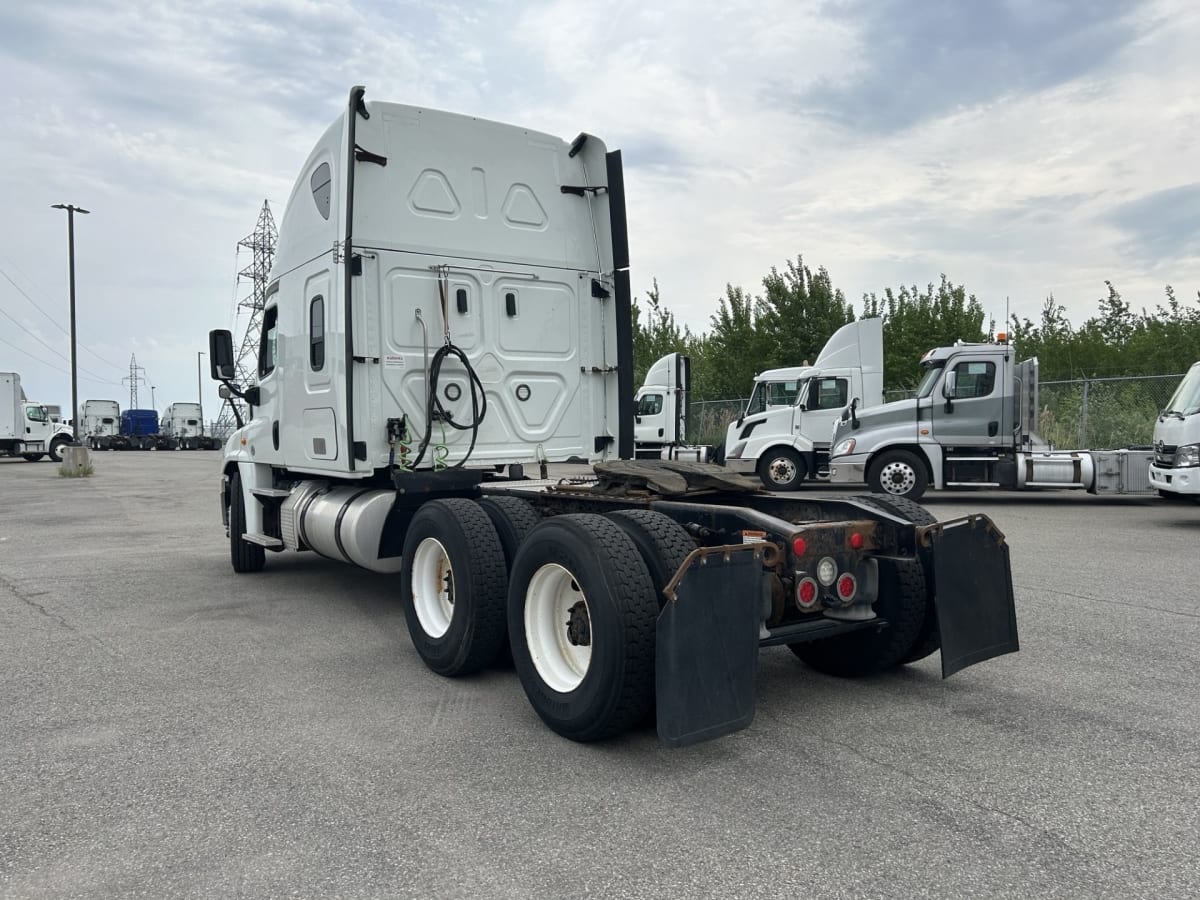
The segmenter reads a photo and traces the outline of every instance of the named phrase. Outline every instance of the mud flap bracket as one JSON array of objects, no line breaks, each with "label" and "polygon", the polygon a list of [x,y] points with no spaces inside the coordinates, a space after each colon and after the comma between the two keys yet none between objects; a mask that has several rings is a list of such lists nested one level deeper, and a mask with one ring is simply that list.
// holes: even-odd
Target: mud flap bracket
[{"label": "mud flap bracket", "polygon": [[947,677],[967,667],[999,655],[1019,650],[1009,551],[1003,535],[986,516],[973,515],[923,528],[922,544],[932,553],[935,599],[940,636],[943,677]]},{"label": "mud flap bracket", "polygon": [[763,571],[762,545],[731,545],[698,549],[689,556],[664,592],[667,598],[657,622],[656,667],[656,691],[658,735],[669,746],[680,747],[704,741],[748,727],[754,717],[758,649],[764,604],[769,605],[769,585]]}]

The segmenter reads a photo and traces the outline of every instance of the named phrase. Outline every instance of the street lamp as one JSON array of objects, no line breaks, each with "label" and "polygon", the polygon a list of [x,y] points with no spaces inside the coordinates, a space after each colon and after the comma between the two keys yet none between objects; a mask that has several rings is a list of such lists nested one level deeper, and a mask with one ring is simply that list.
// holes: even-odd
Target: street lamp
[{"label": "street lamp", "polygon": [[200,414],[199,418],[200,424],[200,434],[203,435],[204,431],[204,426],[202,402],[201,358],[207,354],[200,350],[197,354],[197,372],[198,400],[200,407]]},{"label": "street lamp", "polygon": [[72,425],[73,443],[78,444],[79,440],[76,343],[75,288],[73,221],[74,213],[89,214],[88,210],[69,204],[54,204],[51,208],[67,210],[68,214],[69,258],[70,325],[71,353],[71,377]]},{"label": "street lamp", "polygon": [[152,408],[157,411],[156,401],[155,400],[155,395],[154,393],[156,389],[155,386],[151,385],[152,397]]}]

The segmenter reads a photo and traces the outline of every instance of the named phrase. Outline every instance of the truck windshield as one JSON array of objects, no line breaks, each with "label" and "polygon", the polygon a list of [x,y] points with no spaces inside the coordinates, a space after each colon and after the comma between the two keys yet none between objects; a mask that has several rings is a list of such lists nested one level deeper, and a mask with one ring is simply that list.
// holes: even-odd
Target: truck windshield
[{"label": "truck windshield", "polygon": [[924,364],[927,367],[918,386],[916,394],[918,398],[923,398],[929,396],[945,364],[945,360],[939,360]]},{"label": "truck windshield", "polygon": [[799,393],[800,384],[796,380],[772,382],[756,382],[750,399],[746,407],[745,416],[765,411],[767,407],[778,406],[786,406],[794,404]]},{"label": "truck windshield", "polygon": [[1191,368],[1184,378],[1167,405],[1165,412],[1183,415],[1193,415],[1200,411],[1200,364]]},{"label": "truck windshield", "polygon": [[27,418],[32,421],[39,422],[47,422],[47,412],[45,407],[35,406],[29,406],[26,411]]}]

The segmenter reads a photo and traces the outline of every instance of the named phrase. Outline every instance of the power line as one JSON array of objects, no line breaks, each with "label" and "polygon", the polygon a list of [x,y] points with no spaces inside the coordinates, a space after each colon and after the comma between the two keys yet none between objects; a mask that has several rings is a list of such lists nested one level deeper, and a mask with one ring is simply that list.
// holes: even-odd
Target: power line
[{"label": "power line", "polygon": [[[70,337],[69,332],[65,329],[51,316],[0,266],[0,275],[4,278],[32,305],[65,336]],[[85,350],[102,362],[112,367],[123,371],[124,367],[120,366],[105,359],[88,348],[77,342],[79,348]]]},{"label": "power line", "polygon": [[[0,337],[0,342],[27,356],[39,364],[65,375],[69,376],[70,372],[54,364],[46,361],[30,353],[25,349]],[[102,379],[84,378],[88,383],[121,386],[119,383]]]},{"label": "power line", "polygon": [[[65,361],[70,364],[69,358],[68,358],[47,343],[35,333],[29,329],[3,309],[0,307],[0,313],[6,317],[41,344],[52,353]],[[91,371],[78,367],[80,371],[87,372],[97,379],[102,379],[102,377]]]}]

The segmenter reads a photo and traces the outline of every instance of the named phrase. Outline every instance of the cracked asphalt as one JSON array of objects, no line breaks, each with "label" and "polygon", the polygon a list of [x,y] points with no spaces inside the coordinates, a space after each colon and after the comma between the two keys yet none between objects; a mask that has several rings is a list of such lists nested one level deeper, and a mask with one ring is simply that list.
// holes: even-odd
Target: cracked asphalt
[{"label": "cracked asphalt", "polygon": [[1146,498],[955,493],[926,498],[939,519],[974,510],[991,515],[1011,544],[1022,652],[978,665],[942,682],[937,655],[895,674],[843,682],[808,670],[783,647],[761,653],[756,721],[741,733],[685,750],[669,750],[647,729],[599,745],[576,745],[554,736],[533,713],[510,669],[449,681],[425,670],[408,640],[392,577],[373,575],[307,554],[271,555],[261,575],[234,576],[217,507],[216,453],[101,453],[90,480],[62,479],[52,464],[0,459],[0,897],[848,897],[1194,897],[1200,894],[1200,507]]}]

